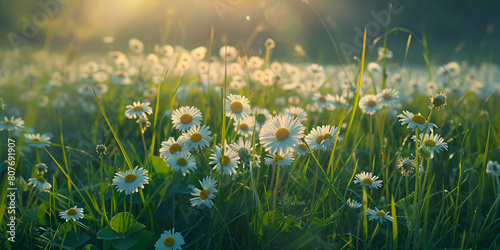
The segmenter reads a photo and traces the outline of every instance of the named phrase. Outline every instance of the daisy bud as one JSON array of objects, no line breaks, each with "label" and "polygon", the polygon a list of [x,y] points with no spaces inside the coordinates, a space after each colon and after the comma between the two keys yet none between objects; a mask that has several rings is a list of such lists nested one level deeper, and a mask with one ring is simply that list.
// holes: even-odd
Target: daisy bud
[{"label": "daisy bud", "polygon": [[446,101],[447,97],[445,93],[441,92],[440,94],[436,94],[432,97],[430,98],[431,102],[430,106],[431,110],[433,108],[438,110],[438,111],[442,108],[444,109],[445,104],[446,106]]},{"label": "daisy bud", "polygon": [[106,146],[102,144],[98,144],[96,147],[96,150],[97,154],[102,155],[104,154],[105,156],[107,152],[107,148]]}]

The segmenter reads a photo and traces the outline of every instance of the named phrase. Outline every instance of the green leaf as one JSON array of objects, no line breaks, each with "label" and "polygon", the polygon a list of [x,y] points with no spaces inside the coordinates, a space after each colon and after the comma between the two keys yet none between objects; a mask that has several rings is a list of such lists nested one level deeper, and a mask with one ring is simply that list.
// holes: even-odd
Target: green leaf
[{"label": "green leaf", "polygon": [[134,221],[135,217],[131,214],[127,212],[123,212],[116,215],[112,218],[110,223],[112,228],[118,232],[126,235],[130,235],[146,227],[142,224],[137,222],[132,225]]},{"label": "green leaf", "polygon": [[82,249],[85,250],[98,250],[100,249],[95,246],[91,244],[89,244],[87,245]]},{"label": "green leaf", "polygon": [[97,237],[98,239],[111,240],[120,239],[124,237],[122,235],[111,228],[104,228],[98,231]]},{"label": "green leaf", "polygon": [[152,156],[154,157],[151,157],[151,162],[155,171],[155,172],[160,173],[168,173],[170,170],[170,168],[166,162],[162,159],[156,156]]},{"label": "green leaf", "polygon": [[149,247],[153,247],[155,243],[157,240],[157,238],[153,232],[144,230],[138,232],[133,236],[137,241],[137,242],[134,249],[139,248],[145,249]]},{"label": "green leaf", "polygon": [[113,242],[112,246],[117,249],[121,249],[124,250],[132,248],[137,243],[137,239],[136,239],[132,237],[127,237],[127,238],[116,240]]}]

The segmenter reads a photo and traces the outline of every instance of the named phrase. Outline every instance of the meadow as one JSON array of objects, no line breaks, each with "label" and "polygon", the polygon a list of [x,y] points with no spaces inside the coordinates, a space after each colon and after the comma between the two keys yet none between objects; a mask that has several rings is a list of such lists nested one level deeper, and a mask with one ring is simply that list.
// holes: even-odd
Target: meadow
[{"label": "meadow", "polygon": [[[399,29],[409,38],[406,48],[415,47],[426,61],[421,64],[407,63],[405,58],[396,62],[384,36],[376,43],[366,44],[354,62],[320,66],[313,61],[288,62],[286,58],[274,58],[272,52],[277,45],[271,37],[265,41],[265,52],[253,55],[235,45],[217,44],[212,37],[206,44],[191,48],[174,45],[145,46],[142,40],[116,41],[111,37],[104,38],[107,52],[78,54],[51,52],[44,50],[1,50],[2,70],[0,80],[2,104],[0,126],[2,141],[0,145],[2,185],[0,200],[2,249],[387,249],[495,249],[499,246],[500,228],[498,209],[500,197],[500,112],[500,68],[494,63],[437,62],[425,37]],[[338,48],[333,38],[331,48]]]}]

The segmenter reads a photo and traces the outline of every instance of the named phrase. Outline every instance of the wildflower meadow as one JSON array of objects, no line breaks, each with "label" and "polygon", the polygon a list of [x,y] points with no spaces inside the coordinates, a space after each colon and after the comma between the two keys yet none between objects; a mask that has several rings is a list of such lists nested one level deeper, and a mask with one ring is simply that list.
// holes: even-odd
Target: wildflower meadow
[{"label": "wildflower meadow", "polygon": [[[49,49],[52,40],[46,38],[44,47],[0,48],[0,139],[0,174],[2,179],[0,191],[0,249],[386,249],[497,249],[500,245],[500,111],[500,67],[491,60],[439,60],[423,29],[414,30],[389,22],[375,39],[370,39],[368,29],[362,29],[362,47],[350,58],[314,1],[296,1],[321,24],[327,56],[333,58],[333,63],[326,63],[310,54],[299,44],[283,49],[286,53],[274,53],[282,45],[272,34],[256,38],[266,27],[259,26],[241,42],[230,43],[231,31],[222,39],[214,26],[200,42],[179,44],[164,40],[149,40],[133,35],[120,39],[111,35],[99,38],[99,49],[78,51],[76,42],[64,50]],[[391,49],[391,39],[404,42],[396,49]],[[409,62],[410,53],[417,54],[419,60]]]}]

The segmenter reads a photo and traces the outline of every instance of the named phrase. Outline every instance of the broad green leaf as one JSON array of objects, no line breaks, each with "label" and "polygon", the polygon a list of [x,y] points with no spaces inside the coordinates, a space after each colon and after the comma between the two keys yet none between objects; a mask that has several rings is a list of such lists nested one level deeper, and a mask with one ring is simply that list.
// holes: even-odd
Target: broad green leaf
[{"label": "broad green leaf", "polygon": [[109,240],[120,239],[124,237],[122,235],[111,228],[104,228],[98,231],[97,238],[100,239]]}]

